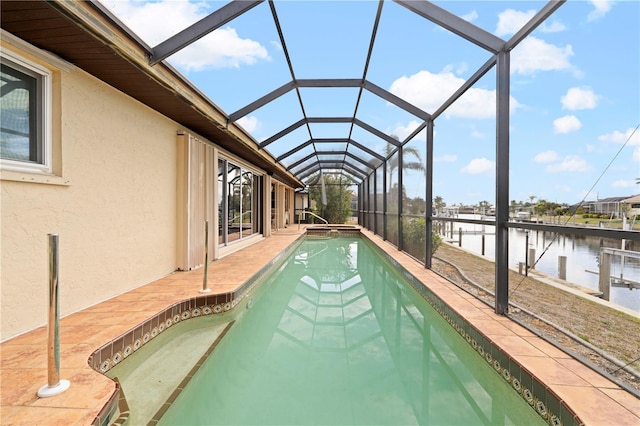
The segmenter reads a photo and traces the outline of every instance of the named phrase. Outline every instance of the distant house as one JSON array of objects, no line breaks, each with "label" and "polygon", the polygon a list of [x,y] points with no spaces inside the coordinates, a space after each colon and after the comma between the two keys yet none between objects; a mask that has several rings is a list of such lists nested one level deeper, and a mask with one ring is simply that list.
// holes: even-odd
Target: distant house
[{"label": "distant house", "polygon": [[602,199],[598,199],[595,201],[589,201],[582,204],[585,211],[592,214],[602,214],[610,216],[612,218],[622,218],[622,213],[621,204],[624,204],[629,197],[624,196],[622,197],[611,197]]},{"label": "distant house", "polygon": [[628,206],[628,210],[626,211],[627,217],[631,217],[640,216],[640,194],[631,197],[623,200],[623,203]]}]

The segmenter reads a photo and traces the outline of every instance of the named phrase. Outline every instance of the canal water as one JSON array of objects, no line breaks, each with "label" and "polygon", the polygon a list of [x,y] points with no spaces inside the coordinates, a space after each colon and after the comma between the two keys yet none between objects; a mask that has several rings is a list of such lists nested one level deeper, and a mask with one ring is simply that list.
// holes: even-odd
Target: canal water
[{"label": "canal water", "polygon": [[[535,249],[535,269],[550,276],[558,277],[558,256],[567,256],[566,281],[597,291],[600,247],[621,248],[621,240],[560,234],[549,232],[520,230],[509,228],[509,267],[517,268],[520,262],[524,263],[527,251],[526,238],[528,234],[528,249]],[[485,257],[494,261],[495,227],[491,226],[465,223],[454,223],[453,239],[457,245],[459,227],[463,229],[462,248],[482,255],[482,232],[485,232]],[[640,283],[640,259],[626,258],[623,267],[619,257],[612,255],[611,275],[619,278],[621,274],[625,278]],[[616,287],[611,287],[610,302],[640,312],[640,290]],[[640,251],[640,244],[636,241],[626,241],[626,250]],[[481,219],[481,215],[459,215],[460,218],[471,219]],[[529,258],[529,265],[534,262]]]}]

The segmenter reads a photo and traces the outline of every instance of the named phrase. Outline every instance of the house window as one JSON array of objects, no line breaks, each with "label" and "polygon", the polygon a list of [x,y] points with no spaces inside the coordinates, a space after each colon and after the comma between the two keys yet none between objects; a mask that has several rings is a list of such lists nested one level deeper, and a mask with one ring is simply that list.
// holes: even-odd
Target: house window
[{"label": "house window", "polygon": [[261,212],[262,206],[260,192],[262,185],[262,177],[226,159],[218,159],[218,199],[219,225],[218,242],[221,247],[241,239],[249,237],[262,231],[261,220]]},{"label": "house window", "polygon": [[2,169],[31,172],[51,172],[50,114],[51,72],[18,56],[3,51],[0,60],[0,162]]}]

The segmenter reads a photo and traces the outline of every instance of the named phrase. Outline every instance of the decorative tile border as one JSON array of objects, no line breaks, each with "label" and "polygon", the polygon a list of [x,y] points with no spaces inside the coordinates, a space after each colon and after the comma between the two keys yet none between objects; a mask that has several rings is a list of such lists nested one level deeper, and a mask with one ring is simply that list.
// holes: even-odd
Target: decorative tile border
[{"label": "decorative tile border", "polygon": [[584,424],[571,408],[552,391],[543,384],[523,366],[492,343],[490,339],[457,314],[452,308],[439,298],[420,281],[389,255],[363,235],[363,239],[385,260],[401,273],[407,281],[453,328],[493,369],[498,375],[510,385],[512,389],[532,407],[545,422],[551,426],[576,426]]},{"label": "decorative tile border", "polygon": [[[114,380],[116,385],[116,391],[114,392],[109,400],[95,418],[91,424],[93,426],[123,425],[128,418],[129,412],[128,405],[124,397],[123,391],[117,378],[112,380]],[[119,417],[115,420],[112,419],[118,410]]]},{"label": "decorative tile border", "polygon": [[325,237],[329,238],[331,235],[331,230],[329,229],[307,229],[306,231],[306,235],[310,237]]},{"label": "decorative tile border", "polygon": [[[361,233],[359,229],[348,230],[339,229],[340,236],[358,236],[368,243],[370,247],[398,271],[409,283],[467,342],[517,394],[521,396],[549,426],[570,426],[583,424],[578,417],[553,391],[542,384],[524,367],[493,344],[491,340],[458,315],[454,310],[438,297],[399,263]],[[177,323],[193,318],[230,311],[274,268],[280,264],[298,247],[305,237],[304,234],[279,254],[236,290],[225,294],[200,296],[176,303],[133,329],[95,351],[89,358],[89,365],[94,369],[104,374],[161,333]],[[124,399],[124,394],[120,399],[121,389],[117,383],[114,395],[95,420],[93,426],[108,424],[114,414],[118,401]],[[126,401],[120,401],[120,406],[126,407]],[[315,236],[308,232],[307,236]]]},{"label": "decorative tile border", "polygon": [[320,237],[331,238],[344,237],[361,236],[361,232],[360,228],[342,227],[329,227],[320,226],[318,227],[311,227],[306,229],[306,235],[310,237]]},{"label": "decorative tile border", "polygon": [[177,323],[201,316],[225,312],[231,309],[237,302],[233,303],[233,293],[199,296],[183,301],[175,303],[112,341],[107,343],[95,351],[89,358],[89,365],[95,370],[104,374],[137,351],[143,346]]},{"label": "decorative tile border", "polygon": [[[115,339],[107,343],[92,353],[88,360],[89,366],[100,373],[104,374],[127,358],[146,344],[177,323],[202,316],[218,314],[232,310],[271,270],[279,266],[300,244],[304,238],[303,234],[283,251],[277,255],[235,291],[216,295],[204,295],[177,302]],[[119,384],[116,379],[116,391],[94,420],[91,426],[104,426],[109,425],[117,409],[121,410],[120,418],[115,421],[126,423],[129,409]]]},{"label": "decorative tile border", "polygon": [[89,365],[95,370],[104,374],[149,342],[177,323],[202,316],[224,313],[231,310],[275,267],[285,260],[289,255],[302,242],[302,236],[276,256],[266,265],[239,287],[235,291],[216,295],[204,295],[195,297],[175,303],[112,341],[107,343],[92,353],[88,361]]}]

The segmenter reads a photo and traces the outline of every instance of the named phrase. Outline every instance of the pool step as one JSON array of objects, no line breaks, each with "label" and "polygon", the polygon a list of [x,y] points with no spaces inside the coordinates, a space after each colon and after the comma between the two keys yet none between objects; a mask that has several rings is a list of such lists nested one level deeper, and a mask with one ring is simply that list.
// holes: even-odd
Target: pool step
[{"label": "pool step", "polygon": [[360,228],[354,227],[343,227],[321,226],[316,226],[312,227],[308,227],[306,231],[307,236],[315,237],[334,238],[338,237],[355,236],[359,236],[361,233]]}]

